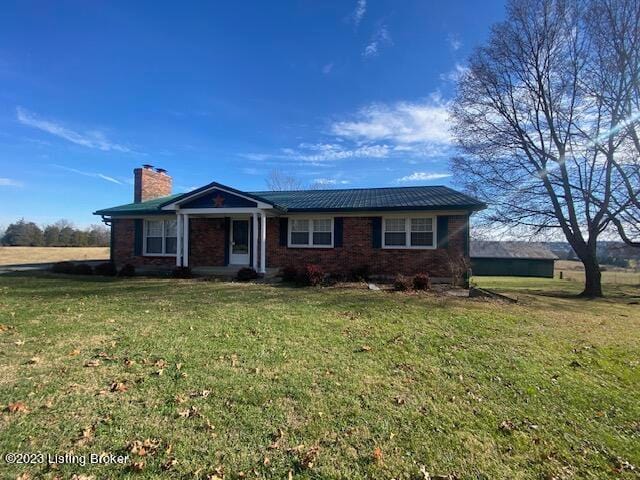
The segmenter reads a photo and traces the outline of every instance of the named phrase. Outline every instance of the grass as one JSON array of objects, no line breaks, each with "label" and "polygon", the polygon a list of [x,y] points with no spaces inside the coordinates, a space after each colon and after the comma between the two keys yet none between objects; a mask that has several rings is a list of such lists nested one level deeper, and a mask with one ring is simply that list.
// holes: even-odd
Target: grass
[{"label": "grass", "polygon": [[[570,297],[580,286],[555,280],[485,278],[482,284],[520,297],[517,305],[426,294],[385,293],[352,288],[303,289],[275,286],[160,279],[106,279],[25,274],[0,275],[0,384],[0,404],[24,411],[0,413],[0,452],[90,453],[103,452],[130,454],[128,465],[57,466],[0,464],[0,477],[9,479],[26,472],[37,478],[70,477],[75,473],[105,478],[288,478],[426,478],[422,471],[465,479],[636,478],[640,464],[640,311],[638,288],[607,285],[608,299],[588,301]],[[147,440],[146,454],[142,456],[139,443]]]},{"label": "grass", "polygon": [[48,263],[62,261],[76,261],[109,259],[109,247],[16,247],[2,246],[0,249],[0,266],[5,265],[36,263]]}]

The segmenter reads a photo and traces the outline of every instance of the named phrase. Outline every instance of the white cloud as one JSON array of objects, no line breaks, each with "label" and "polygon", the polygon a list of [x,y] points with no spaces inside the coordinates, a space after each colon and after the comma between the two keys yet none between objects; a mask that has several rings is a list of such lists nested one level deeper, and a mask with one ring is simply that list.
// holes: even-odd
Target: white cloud
[{"label": "white cloud", "polygon": [[330,178],[315,178],[312,183],[316,185],[323,186],[341,185],[345,185],[351,183],[347,180],[341,180]]},{"label": "white cloud", "polygon": [[349,148],[339,144],[333,143],[315,143],[317,144],[302,143],[297,150],[291,154],[294,158],[315,164],[319,164],[325,162],[353,158],[386,158],[392,149],[387,145],[371,145],[357,146],[353,148]]},{"label": "white cloud", "polygon": [[52,164],[53,167],[73,173],[84,176],[95,178],[99,178],[106,181],[113,183],[120,184],[124,183],[110,176],[101,173],[87,172],[68,167],[60,165]]},{"label": "white cloud", "polygon": [[462,46],[462,42],[460,38],[457,34],[450,33],[447,37],[447,40],[449,44],[449,46],[451,50],[455,51],[459,50]]},{"label": "white cloud", "polygon": [[371,58],[377,56],[379,53],[380,49],[384,46],[393,44],[393,42],[387,27],[385,24],[381,24],[376,30],[372,36],[369,42],[366,46],[362,54],[366,58]]},{"label": "white cloud", "polygon": [[453,69],[446,73],[440,74],[440,78],[442,81],[457,82],[463,74],[464,75],[468,70],[468,68],[458,63],[457,62]]},{"label": "white cloud", "polygon": [[272,155],[271,154],[259,153],[240,153],[239,156],[253,161],[263,161],[268,159],[272,157]]},{"label": "white cloud", "polygon": [[410,164],[424,164],[425,160],[439,160],[452,154],[453,140],[449,127],[450,119],[448,111],[449,104],[436,93],[428,98],[414,102],[376,103],[364,107],[348,117],[334,120],[324,132],[326,141],[301,143],[294,147],[283,147],[273,153],[242,153],[238,155],[253,161],[297,165],[311,165],[321,167],[333,166],[340,161],[362,159],[391,159]]},{"label": "white cloud", "polygon": [[98,131],[87,131],[82,133],[71,130],[54,121],[45,120],[41,119],[36,115],[21,107],[16,107],[16,118],[21,124],[41,130],[76,144],[84,146],[88,148],[97,149],[103,151],[132,152],[128,147],[112,142],[106,138],[102,132]]},{"label": "white cloud", "polygon": [[366,12],[367,5],[366,0],[357,0],[356,7],[352,15],[353,21],[356,27],[358,27],[362,20]]},{"label": "white cloud", "polygon": [[392,105],[382,104],[373,104],[361,109],[355,116],[353,120],[334,122],[331,127],[331,132],[340,137],[355,140],[378,141],[388,141],[398,144],[427,144],[448,145],[452,143],[452,136],[449,130],[450,119],[446,103],[437,96],[433,96],[426,101],[414,103],[408,102],[398,102]]},{"label": "white cloud", "polygon": [[427,181],[439,179],[446,178],[451,176],[451,174],[442,173],[422,172],[413,172],[412,174],[397,179],[396,182],[406,182]]},{"label": "white cloud", "polygon": [[327,63],[329,64],[325,64],[322,68],[322,72],[325,76],[326,75],[330,74],[334,66],[334,64],[332,63]]},{"label": "white cloud", "polygon": [[22,187],[23,183],[19,181],[9,178],[0,178],[0,186],[17,187]]}]

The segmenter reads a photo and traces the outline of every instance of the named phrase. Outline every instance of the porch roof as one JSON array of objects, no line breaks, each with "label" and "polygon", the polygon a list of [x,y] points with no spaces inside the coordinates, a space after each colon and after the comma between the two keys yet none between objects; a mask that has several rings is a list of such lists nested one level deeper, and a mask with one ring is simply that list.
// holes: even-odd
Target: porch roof
[{"label": "porch roof", "polygon": [[[486,204],[474,198],[445,186],[416,186],[410,187],[340,189],[320,190],[272,191],[244,192],[234,191],[270,204],[283,213],[290,212],[339,212],[372,211],[431,210],[445,209],[450,210],[481,210],[486,208]],[[171,213],[161,207],[193,196],[215,184],[210,184],[195,191],[158,198],[144,202],[127,204],[96,211],[94,214],[108,216]]]}]

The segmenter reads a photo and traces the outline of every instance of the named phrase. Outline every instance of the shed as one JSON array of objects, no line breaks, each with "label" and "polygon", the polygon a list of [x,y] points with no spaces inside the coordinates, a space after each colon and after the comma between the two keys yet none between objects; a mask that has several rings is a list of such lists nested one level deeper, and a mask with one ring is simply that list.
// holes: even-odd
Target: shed
[{"label": "shed", "polygon": [[511,241],[483,241],[473,240],[470,246],[470,254],[472,274],[478,276],[518,276],[554,278],[554,261],[559,258],[543,243],[537,242]]}]

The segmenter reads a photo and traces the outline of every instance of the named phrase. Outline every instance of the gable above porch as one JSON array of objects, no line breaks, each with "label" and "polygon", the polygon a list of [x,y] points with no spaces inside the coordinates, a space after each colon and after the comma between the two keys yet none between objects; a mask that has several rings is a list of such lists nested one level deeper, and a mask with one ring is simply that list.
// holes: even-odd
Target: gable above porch
[{"label": "gable above porch", "polygon": [[218,209],[222,210],[235,209],[272,209],[281,210],[279,206],[274,203],[263,198],[249,193],[240,191],[227,186],[214,182],[193,191],[183,194],[171,199],[160,205],[160,210],[195,210],[210,209],[214,211]]}]

